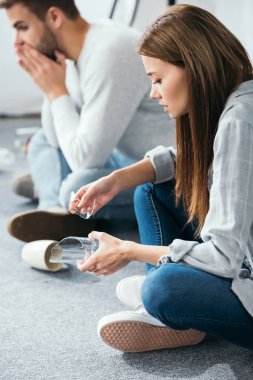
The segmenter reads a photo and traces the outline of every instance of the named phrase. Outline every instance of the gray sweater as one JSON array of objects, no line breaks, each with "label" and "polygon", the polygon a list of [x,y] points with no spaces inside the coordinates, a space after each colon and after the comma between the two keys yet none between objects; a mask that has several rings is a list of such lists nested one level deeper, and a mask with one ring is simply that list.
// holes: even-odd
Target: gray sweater
[{"label": "gray sweater", "polygon": [[42,111],[42,125],[48,141],[53,147],[60,147],[72,171],[93,168],[103,167],[113,149],[117,148],[121,153],[136,160],[141,159],[147,150],[161,143],[173,144],[174,139],[175,123],[169,119],[157,102],[151,101],[149,97],[150,83],[145,73],[141,58],[135,51],[140,35],[137,31],[108,20],[93,22],[88,33],[76,66],[72,61],[67,61],[67,75],[66,82],[69,92],[69,96],[63,96],[51,102],[45,100]]},{"label": "gray sweater", "polygon": [[[170,246],[171,253],[169,258],[174,262],[181,262],[219,276],[232,279],[232,289],[252,317],[253,315],[253,271],[250,276],[253,266],[253,80],[240,84],[236,91],[232,93],[228,100],[219,121],[218,129],[213,146],[214,156],[212,168],[209,178],[210,205],[201,234],[203,243],[175,239]],[[145,155],[152,157],[153,165],[156,171],[156,183],[160,183],[173,178],[175,174],[176,151],[171,147],[167,148],[159,146]],[[242,268],[243,262],[249,268],[248,278],[244,278]]]}]

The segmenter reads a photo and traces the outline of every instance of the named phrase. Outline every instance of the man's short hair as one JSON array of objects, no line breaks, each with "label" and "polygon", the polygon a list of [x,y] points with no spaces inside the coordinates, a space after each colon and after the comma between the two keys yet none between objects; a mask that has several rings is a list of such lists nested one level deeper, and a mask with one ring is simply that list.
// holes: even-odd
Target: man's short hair
[{"label": "man's short hair", "polygon": [[80,14],[75,4],[74,0],[0,0],[0,8],[9,9],[13,6],[17,4],[23,5],[36,15],[39,19],[44,20],[47,12],[50,7],[56,7],[62,10],[65,15],[70,19],[74,20],[77,19]]}]

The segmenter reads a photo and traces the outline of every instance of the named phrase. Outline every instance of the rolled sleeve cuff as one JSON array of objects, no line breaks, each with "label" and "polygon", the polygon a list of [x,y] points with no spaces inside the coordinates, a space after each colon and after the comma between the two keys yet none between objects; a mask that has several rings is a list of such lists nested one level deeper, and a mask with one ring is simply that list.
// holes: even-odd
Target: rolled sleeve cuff
[{"label": "rolled sleeve cuff", "polygon": [[194,246],[198,245],[200,244],[196,241],[184,241],[179,239],[175,239],[169,246],[171,253],[170,258],[171,256],[171,261],[176,262],[178,262],[184,259],[185,256],[192,250]]},{"label": "rolled sleeve cuff", "polygon": [[175,178],[175,164],[176,150],[172,147],[167,148],[163,146],[159,146],[149,151],[145,154],[145,158],[149,157],[155,170],[156,174],[156,179],[154,183],[155,184],[157,184],[165,182],[171,180]]}]

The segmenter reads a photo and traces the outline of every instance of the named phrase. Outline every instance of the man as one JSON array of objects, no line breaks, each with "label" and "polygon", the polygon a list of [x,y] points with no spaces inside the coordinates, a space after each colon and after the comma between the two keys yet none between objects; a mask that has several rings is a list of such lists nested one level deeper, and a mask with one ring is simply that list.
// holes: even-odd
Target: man
[{"label": "man", "polygon": [[[28,160],[32,177],[29,187],[29,177],[20,178],[16,187],[18,193],[35,197],[35,191],[39,200],[38,209],[14,216],[9,224],[9,232],[14,236],[25,241],[50,238],[59,239],[70,234],[86,234],[92,226],[79,218],[66,212],[72,194],[82,186],[142,158],[145,152],[151,148],[160,144],[170,144],[173,138],[174,128],[168,136],[168,119],[157,104],[153,104],[149,98],[149,82],[145,75],[141,60],[135,52],[135,48],[140,36],[137,31],[116,24],[110,20],[91,23],[82,18],[73,0],[0,0],[0,7],[5,8],[9,19],[16,32],[15,48],[20,66],[30,75],[36,84],[45,93],[45,99],[42,109],[42,129],[31,140],[28,150]],[[129,192],[119,196],[104,210],[97,214],[97,218],[112,219],[133,219],[132,193]]]}]

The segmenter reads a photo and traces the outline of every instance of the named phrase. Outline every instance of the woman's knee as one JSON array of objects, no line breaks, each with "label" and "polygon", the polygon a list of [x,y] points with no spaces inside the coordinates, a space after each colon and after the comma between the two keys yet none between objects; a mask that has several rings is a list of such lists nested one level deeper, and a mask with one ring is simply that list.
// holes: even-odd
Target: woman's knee
[{"label": "woman's knee", "polygon": [[148,193],[149,193],[152,191],[153,185],[151,183],[148,183],[141,185],[137,187],[134,193],[134,202],[139,203],[145,201]]},{"label": "woman's knee", "polygon": [[184,302],[184,308],[188,308],[185,300],[189,298],[189,294],[188,291],[184,285],[184,281],[182,277],[184,274],[184,268],[178,264],[170,264],[166,264],[160,267],[154,269],[149,272],[143,284],[141,293],[143,304],[148,313],[163,322],[169,315],[170,315],[174,321],[182,312],[182,306]]},{"label": "woman's knee", "polygon": [[153,186],[151,183],[148,183],[141,185],[136,188],[134,194],[134,206],[136,215],[139,216],[139,214],[150,206],[150,200],[149,202],[150,196],[151,191],[152,193]]},{"label": "woman's knee", "polygon": [[163,199],[164,197],[167,201],[170,200],[170,196],[172,195],[171,202],[174,202],[174,194],[175,182],[176,181],[172,180],[164,183],[158,184],[148,183],[138,186],[135,191],[134,196],[134,204],[137,211],[143,207],[148,206],[150,205],[151,199],[152,198]]}]

